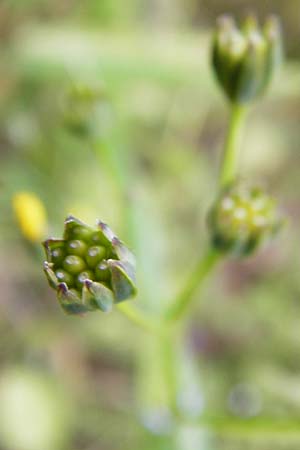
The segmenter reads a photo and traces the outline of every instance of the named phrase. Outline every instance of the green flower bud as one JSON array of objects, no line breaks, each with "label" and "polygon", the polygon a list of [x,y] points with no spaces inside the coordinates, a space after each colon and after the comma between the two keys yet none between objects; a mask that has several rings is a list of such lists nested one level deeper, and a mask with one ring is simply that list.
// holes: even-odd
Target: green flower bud
[{"label": "green flower bud", "polygon": [[95,271],[96,279],[100,281],[108,281],[111,275],[111,273],[108,267],[107,263],[101,262],[96,266]]},{"label": "green flower bud", "polygon": [[63,264],[63,268],[70,273],[70,274],[75,275],[83,271],[86,267],[85,263],[83,259],[77,256],[70,254],[64,259]]},{"label": "green flower bud", "polygon": [[43,243],[47,259],[44,263],[44,271],[51,287],[56,290],[57,296],[60,304],[67,314],[81,314],[91,311],[99,310],[107,312],[112,308],[113,304],[127,299],[136,295],[135,274],[135,260],[131,253],[104,223],[98,222],[97,227],[93,228],[70,216],[65,220],[64,239],[48,239]]},{"label": "green flower bud", "polygon": [[99,89],[95,89],[90,86],[78,84],[73,86],[66,95],[63,116],[63,121],[66,128],[72,133],[80,137],[85,137],[97,133],[97,127],[99,126],[97,118],[100,115],[98,111],[104,101],[105,96],[103,90]]},{"label": "green flower bud", "polygon": [[103,260],[106,256],[106,248],[102,246],[91,246],[93,247],[89,247],[86,254],[86,260],[89,267],[94,268],[97,264],[99,262]]},{"label": "green flower bud", "polygon": [[102,232],[94,232],[91,237],[91,240],[94,245],[102,245],[107,246],[108,242],[107,238],[105,236],[104,237]]},{"label": "green flower bud", "polygon": [[54,248],[51,253],[51,259],[56,266],[57,264],[57,266],[61,264],[65,256],[65,253],[63,249],[61,248]]},{"label": "green flower bud", "polygon": [[250,254],[261,244],[275,235],[282,225],[283,220],[277,209],[275,201],[270,197],[257,188],[248,189],[234,186],[221,193],[209,215],[209,223],[211,234],[212,243],[215,248],[222,252],[229,252],[239,256],[245,256]]},{"label": "green flower bud", "polygon": [[67,243],[67,252],[72,255],[83,256],[85,255],[87,248],[87,246],[85,242],[81,240],[72,240]]},{"label": "green flower bud", "polygon": [[250,101],[258,97],[265,91],[282,59],[282,43],[280,26],[278,20],[273,16],[268,18],[263,29],[260,29],[254,17],[248,17],[241,28],[242,29],[238,29],[232,17],[224,16],[218,19],[218,24],[213,41],[212,54],[212,65],[217,78],[225,93],[232,102],[238,102],[242,103]]},{"label": "green flower bud", "polygon": [[64,270],[60,269],[59,269],[55,271],[55,275],[58,281],[62,283],[65,283],[70,287],[74,285],[74,281],[73,277],[69,273]]},{"label": "green flower bud", "polygon": [[83,286],[85,281],[88,279],[92,279],[93,277],[93,272],[89,270],[87,270],[85,271],[80,273],[77,277],[76,282],[76,286],[80,289],[82,289]]}]

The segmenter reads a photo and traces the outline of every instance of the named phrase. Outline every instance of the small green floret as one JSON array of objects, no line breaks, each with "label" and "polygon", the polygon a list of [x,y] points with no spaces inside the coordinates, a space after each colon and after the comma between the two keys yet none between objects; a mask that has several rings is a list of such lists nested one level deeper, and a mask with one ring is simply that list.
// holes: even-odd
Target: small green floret
[{"label": "small green floret", "polygon": [[215,203],[209,215],[209,225],[211,233],[212,245],[221,252],[229,252],[239,256],[245,256],[250,254],[264,242],[274,236],[278,231],[283,223],[283,219],[279,212],[275,200],[256,188],[249,189],[238,186],[232,186],[221,194]]},{"label": "small green floret", "polygon": [[100,310],[105,312],[110,311],[114,303],[129,299],[136,294],[135,275],[135,261],[132,254],[113,233],[107,225],[99,221],[95,228],[89,226],[71,216],[66,219],[63,239],[48,239],[43,243],[47,259],[44,263],[44,271],[51,287],[56,290],[58,299],[64,311],[70,314],[81,314],[89,311]]},{"label": "small green floret", "polygon": [[282,59],[282,41],[280,24],[277,18],[273,16],[269,17],[262,29],[258,26],[256,18],[252,16],[248,17],[240,28],[236,26],[234,19],[229,16],[223,16],[218,19],[217,27],[213,41],[212,54],[212,65],[218,81],[229,99],[233,102],[244,103],[252,100],[263,94],[273,77],[275,71],[280,64]]}]

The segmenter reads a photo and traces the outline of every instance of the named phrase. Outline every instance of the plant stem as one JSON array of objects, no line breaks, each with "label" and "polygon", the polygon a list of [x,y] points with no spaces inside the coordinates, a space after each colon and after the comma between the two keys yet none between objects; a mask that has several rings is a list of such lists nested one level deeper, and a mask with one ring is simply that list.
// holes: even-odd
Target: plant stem
[{"label": "plant stem", "polygon": [[[233,182],[236,176],[238,164],[242,126],[245,118],[246,110],[245,106],[237,103],[232,105],[230,122],[227,136],[225,144],[223,158],[219,177],[220,187],[225,188]],[[200,260],[189,276],[185,285],[167,312],[166,317],[167,320],[173,322],[179,319],[185,313],[201,283],[210,272],[220,258],[220,253],[211,248]]]},{"label": "plant stem", "polygon": [[164,335],[164,331],[159,322],[157,324],[157,320],[153,320],[152,318],[145,314],[134,305],[130,302],[119,303],[118,308],[123,314],[125,316],[132,322],[140,328],[149,333],[156,335]]},{"label": "plant stem", "polygon": [[196,265],[194,269],[190,274],[185,284],[172,305],[167,312],[165,318],[167,321],[174,322],[181,318],[187,310],[190,305],[191,301],[199,288],[201,283],[210,272],[220,258],[220,253],[213,249],[209,248],[206,254],[200,260]]},{"label": "plant stem", "polygon": [[233,182],[236,176],[237,172],[241,142],[241,138],[242,126],[245,119],[246,113],[246,106],[236,103],[231,105],[231,114],[229,127],[225,144],[219,179],[221,188],[225,188]]},{"label": "plant stem", "polygon": [[216,417],[206,416],[204,415],[195,421],[190,421],[187,423],[194,423],[195,425],[202,426],[212,429],[221,436],[229,435],[249,437],[262,437],[266,439],[269,435],[273,440],[275,435],[290,436],[298,437],[300,433],[300,422],[299,418],[287,418],[285,419],[259,416],[252,418],[246,418],[224,416]]},{"label": "plant stem", "polygon": [[168,405],[175,418],[178,414],[177,403],[177,373],[175,359],[176,361],[176,345],[175,341],[176,337],[170,329],[164,335],[160,337],[160,351],[162,366],[162,371],[164,379],[164,384],[167,389]]},{"label": "plant stem", "polygon": [[93,150],[101,163],[105,165],[111,176],[119,196],[122,209],[123,222],[125,229],[126,240],[132,245],[134,241],[134,234],[133,230],[134,226],[134,214],[132,202],[131,187],[130,177],[131,167],[129,167],[129,159],[127,151],[125,152],[123,148],[121,149],[119,143],[116,138],[103,138],[92,145]]}]

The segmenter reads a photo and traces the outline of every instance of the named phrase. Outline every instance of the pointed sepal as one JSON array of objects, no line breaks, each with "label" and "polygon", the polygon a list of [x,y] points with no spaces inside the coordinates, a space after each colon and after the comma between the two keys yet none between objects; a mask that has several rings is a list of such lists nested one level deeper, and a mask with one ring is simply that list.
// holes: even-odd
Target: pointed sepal
[{"label": "pointed sepal", "polygon": [[64,226],[64,238],[65,240],[76,239],[81,239],[81,238],[85,239],[92,235],[93,231],[93,227],[90,227],[83,222],[71,215],[65,219]]},{"label": "pointed sepal", "polygon": [[99,220],[100,221],[97,221],[98,228],[101,232],[106,243],[108,244],[112,244],[113,239],[116,237],[114,233],[108,225],[103,222]]},{"label": "pointed sepal", "polygon": [[83,298],[83,302],[90,305],[95,308],[99,309],[104,312],[110,312],[112,309],[114,300],[113,296],[113,292],[103,284],[98,282],[94,282],[90,280],[85,280],[82,293]]},{"label": "pointed sepal", "polygon": [[109,260],[107,262],[111,272],[111,281],[116,303],[123,301],[136,295],[137,291],[135,283],[135,279],[134,268],[130,264],[115,260]]},{"label": "pointed sepal", "polygon": [[57,251],[58,250],[63,250],[65,244],[65,240],[63,239],[50,238],[46,240],[42,243],[46,253],[47,260],[52,262],[53,256],[53,252]]},{"label": "pointed sepal", "polygon": [[136,263],[135,258],[131,251],[115,236],[114,236],[112,240],[112,246],[116,254],[120,261],[127,263],[134,268],[135,268]]},{"label": "pointed sepal", "polygon": [[79,295],[74,290],[70,290],[65,283],[59,283],[57,290],[57,296],[60,304],[62,308],[67,314],[74,315],[80,315],[86,313],[92,309],[83,304],[81,299]]},{"label": "pointed sepal", "polygon": [[48,263],[48,261],[45,261],[44,264],[43,269],[48,281],[49,285],[54,289],[56,289],[58,286],[58,281],[53,270],[53,265],[52,263]]}]

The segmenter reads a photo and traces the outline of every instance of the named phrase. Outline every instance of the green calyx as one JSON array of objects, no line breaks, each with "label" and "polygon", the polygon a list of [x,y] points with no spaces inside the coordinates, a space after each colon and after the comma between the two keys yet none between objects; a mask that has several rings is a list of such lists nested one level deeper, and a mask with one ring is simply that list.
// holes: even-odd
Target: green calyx
[{"label": "green calyx", "polygon": [[283,223],[283,219],[278,210],[275,201],[259,189],[255,188],[248,189],[238,186],[232,186],[221,193],[209,214],[209,224],[211,235],[212,245],[218,250],[225,253],[231,253],[237,256],[246,256],[250,254],[263,243],[274,236],[279,230]]},{"label": "green calyx", "polygon": [[213,40],[212,55],[212,62],[213,68],[219,83],[230,100],[235,103],[244,103],[253,100],[264,93],[282,59],[282,42],[280,25],[276,17],[272,16],[267,19],[262,30],[258,25],[256,19],[252,16],[248,17],[241,28],[237,27],[233,19],[229,16],[224,16],[218,19],[217,29]]},{"label": "green calyx", "polygon": [[133,297],[137,291],[135,283],[135,263],[134,256],[114,234],[107,225],[99,221],[95,228],[89,226],[71,216],[66,219],[63,239],[48,239],[43,243],[46,253],[46,260],[44,264],[44,271],[51,287],[56,290],[58,299],[65,312],[69,314],[81,314],[90,311],[100,310],[106,312],[112,309],[113,304]]}]

